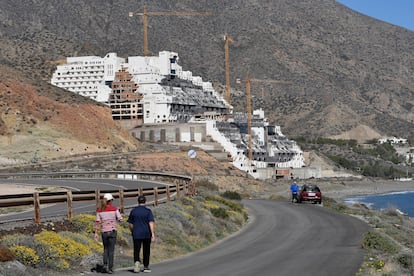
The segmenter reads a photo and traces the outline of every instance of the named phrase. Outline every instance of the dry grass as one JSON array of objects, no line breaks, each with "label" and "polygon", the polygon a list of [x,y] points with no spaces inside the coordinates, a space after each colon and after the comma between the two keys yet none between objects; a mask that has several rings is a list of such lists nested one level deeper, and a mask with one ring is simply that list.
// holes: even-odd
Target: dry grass
[{"label": "dry grass", "polygon": [[0,245],[0,262],[2,262],[13,261],[16,257],[14,253],[9,249],[5,247]]}]

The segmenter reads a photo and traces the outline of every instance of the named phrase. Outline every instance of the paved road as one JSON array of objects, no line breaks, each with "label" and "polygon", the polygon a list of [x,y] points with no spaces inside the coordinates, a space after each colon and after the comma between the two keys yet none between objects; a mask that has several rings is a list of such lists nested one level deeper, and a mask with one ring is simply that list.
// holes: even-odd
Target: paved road
[{"label": "paved road", "polygon": [[[355,275],[363,259],[363,252],[359,247],[359,242],[364,232],[368,230],[368,225],[355,218],[332,212],[318,205],[306,204],[292,204],[288,202],[282,202],[262,200],[249,200],[244,202],[245,206],[249,208],[251,216],[249,224],[239,233],[209,248],[187,256],[151,265],[152,271],[151,275],[163,275],[176,276],[195,275],[199,276],[208,275],[242,276],[246,275],[276,275],[281,276],[290,275]],[[70,182],[51,180],[50,185],[69,186],[73,189],[86,190],[92,190],[98,187],[102,189],[118,189],[116,187],[135,188],[138,182],[130,181],[78,179]],[[116,270],[116,275],[133,275],[132,269]],[[53,212],[52,208],[46,212]]]},{"label": "paved road", "polygon": [[[164,183],[139,180],[111,179],[97,179],[89,178],[85,179],[79,178],[73,179],[0,179],[0,188],[2,188],[2,184],[14,184],[35,185],[61,187],[71,190],[82,191],[93,191],[97,189],[102,190],[135,189],[141,188],[145,189],[149,189],[155,186],[160,187],[165,187]],[[65,216],[67,213],[67,203],[59,203],[57,204],[51,204],[41,208],[41,219],[61,215]],[[0,223],[19,220],[30,220],[34,218],[34,211],[30,209],[30,211],[14,214],[0,215]],[[95,201],[79,201],[81,202],[73,201],[73,213],[76,214],[82,213],[95,212]],[[136,197],[132,198],[127,198],[124,203],[126,207],[130,206],[134,206],[137,204]],[[115,205],[119,206],[118,198],[114,200]]]},{"label": "paved road", "polygon": [[[151,265],[152,275],[184,276],[188,275],[207,276],[231,275],[244,276],[261,275],[266,276],[309,275],[350,276],[355,274],[363,260],[363,251],[359,246],[359,242],[364,232],[368,231],[368,226],[364,222],[352,217],[332,212],[318,205],[304,204],[292,204],[288,202],[282,202],[263,200],[251,200],[243,202],[250,210],[251,218],[249,224],[240,232],[209,248],[196,253],[164,262]],[[133,275],[132,268],[114,271],[116,275]],[[155,242],[152,246],[157,246]]]}]

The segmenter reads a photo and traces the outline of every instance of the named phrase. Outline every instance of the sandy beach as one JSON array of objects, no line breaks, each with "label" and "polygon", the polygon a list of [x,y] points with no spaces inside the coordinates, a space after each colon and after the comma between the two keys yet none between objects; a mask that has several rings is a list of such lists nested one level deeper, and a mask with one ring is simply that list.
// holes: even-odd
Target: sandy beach
[{"label": "sandy beach", "polygon": [[341,199],[352,196],[357,195],[362,195],[381,194],[393,192],[410,191],[414,191],[414,181],[403,181],[371,179],[367,178],[368,179],[356,180],[345,180],[321,182],[319,185],[321,189],[325,191],[324,195],[335,199]]}]

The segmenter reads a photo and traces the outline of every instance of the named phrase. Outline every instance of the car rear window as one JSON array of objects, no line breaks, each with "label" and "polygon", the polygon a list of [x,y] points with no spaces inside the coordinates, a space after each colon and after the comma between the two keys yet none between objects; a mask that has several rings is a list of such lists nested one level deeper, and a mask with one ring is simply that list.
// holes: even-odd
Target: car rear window
[{"label": "car rear window", "polygon": [[303,191],[312,192],[320,192],[320,191],[319,187],[315,186],[304,186],[303,189]]}]

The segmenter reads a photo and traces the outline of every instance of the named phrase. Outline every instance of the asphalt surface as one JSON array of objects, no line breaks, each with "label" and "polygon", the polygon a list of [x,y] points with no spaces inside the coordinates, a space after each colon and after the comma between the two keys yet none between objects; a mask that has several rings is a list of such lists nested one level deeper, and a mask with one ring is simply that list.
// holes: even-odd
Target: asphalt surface
[{"label": "asphalt surface", "polygon": [[[368,230],[368,225],[356,218],[330,211],[318,205],[308,204],[293,204],[289,202],[262,200],[246,200],[242,202],[249,210],[249,223],[238,233],[208,248],[183,257],[175,258],[171,255],[171,260],[159,263],[151,264],[152,272],[148,275],[191,276],[215,275],[236,276],[263,275],[267,276],[326,275],[355,275],[363,260],[364,253],[359,244],[363,234]],[[154,183],[123,180],[104,179],[48,180],[41,179],[42,185],[64,186],[74,190],[115,189],[121,188],[128,189],[139,187],[153,187]],[[67,207],[63,204],[56,204],[41,210],[42,215],[65,212]],[[75,208],[77,212],[94,209],[94,203],[85,202]],[[131,263],[131,268],[114,270],[116,275],[134,275]],[[16,219],[16,214],[0,217],[0,222],[9,219]],[[33,218],[32,214],[28,211],[24,216]],[[18,181],[29,185],[31,180]],[[39,180],[33,180],[34,184],[38,184]],[[157,247],[156,241],[152,246]],[[101,275],[92,273],[87,275]]]},{"label": "asphalt surface", "polygon": [[[318,205],[306,204],[294,204],[287,202],[283,202],[264,200],[249,200],[243,202],[250,211],[249,223],[238,233],[208,248],[195,253],[163,262],[150,265],[152,272],[148,275],[161,275],[178,276],[195,275],[200,276],[209,275],[241,276],[262,275],[277,276],[308,275],[337,275],[355,275],[363,260],[364,253],[359,244],[363,234],[368,230],[368,225],[356,218],[349,216],[332,212]],[[133,275],[132,264],[130,269],[115,270],[116,275]],[[156,242],[151,246],[156,247]]]},{"label": "asphalt surface", "polygon": [[[136,189],[141,188],[146,189],[150,189],[156,186],[159,187],[165,187],[165,184],[159,182],[138,180],[112,179],[97,179],[89,178],[85,179],[77,178],[72,179],[0,179],[0,188],[2,188],[2,184],[13,184],[34,185],[61,187],[75,191],[93,191],[97,189],[102,190]],[[67,216],[67,203],[58,203],[56,204],[49,204],[41,206],[40,214],[42,220],[55,216]],[[30,211],[3,215],[0,216],[0,223],[7,223],[12,221],[29,220],[33,220],[34,216],[34,210],[28,210]],[[73,201],[73,212],[74,214],[95,212],[95,201],[81,201],[79,202]],[[138,198],[134,197],[125,199],[125,207],[131,207],[136,206]],[[119,201],[115,198],[114,204],[119,207]],[[147,201],[149,202],[153,199],[148,196]]]}]

